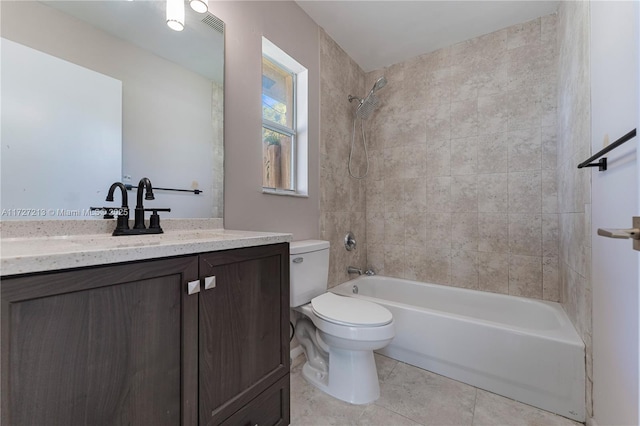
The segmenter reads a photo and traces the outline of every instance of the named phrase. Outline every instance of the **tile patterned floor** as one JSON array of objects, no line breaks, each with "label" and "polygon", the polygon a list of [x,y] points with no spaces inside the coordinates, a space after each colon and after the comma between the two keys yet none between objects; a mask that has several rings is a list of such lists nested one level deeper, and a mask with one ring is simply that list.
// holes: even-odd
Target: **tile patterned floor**
[{"label": "tile patterned floor", "polygon": [[301,373],[304,355],[300,356],[294,361],[291,377],[291,426],[323,426],[327,425],[352,426],[376,425],[383,426],[446,426],[577,426],[581,424],[565,418],[512,400],[389,358],[375,354],[382,395],[375,403],[357,406],[340,401],[325,394],[307,383]]}]

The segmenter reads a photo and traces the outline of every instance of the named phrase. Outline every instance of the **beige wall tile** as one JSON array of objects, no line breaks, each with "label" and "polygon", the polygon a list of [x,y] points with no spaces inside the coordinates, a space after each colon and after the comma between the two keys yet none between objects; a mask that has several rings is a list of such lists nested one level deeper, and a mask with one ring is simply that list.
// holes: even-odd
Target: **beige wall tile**
[{"label": "beige wall tile", "polygon": [[480,252],[509,253],[509,219],[507,213],[479,213],[478,218],[478,249]]},{"label": "beige wall tile", "polygon": [[508,133],[501,133],[482,135],[478,137],[478,143],[477,158],[478,156],[477,170],[479,174],[492,173],[506,173],[508,170]]},{"label": "beige wall tile", "polygon": [[509,294],[512,295],[541,299],[543,287],[542,282],[542,258],[537,256],[527,256],[511,255],[509,269]]},{"label": "beige wall tile", "polygon": [[475,175],[477,172],[477,155],[478,137],[467,137],[469,138],[456,139],[452,139],[450,144],[451,154],[451,175]]},{"label": "beige wall tile", "polygon": [[[364,263],[387,275],[553,300],[562,292],[554,276],[554,258],[561,268],[561,248],[575,245],[575,237],[558,238],[561,207],[571,207],[571,213],[588,203],[588,181],[574,170],[573,159],[582,149],[579,140],[589,139],[583,130],[571,135],[570,148],[560,143],[561,126],[588,113],[588,97],[582,97],[574,112],[562,114],[560,100],[555,90],[560,68],[554,41],[559,20],[555,16],[545,17],[479,37],[366,74],[325,34],[321,38],[323,65],[321,84],[321,212],[327,215],[325,231],[337,240],[350,228],[356,229],[367,249],[346,257],[338,247],[332,247],[332,281],[344,280],[347,262]],[[379,76],[385,75],[389,85],[379,93],[380,106],[365,126],[370,157],[369,176],[363,181],[350,180],[346,172],[355,105],[345,101],[345,92],[362,96]],[[361,141],[357,140],[354,162],[359,171],[366,167]],[[565,188],[557,187],[554,169],[566,161]],[[566,261],[568,266],[583,271],[586,250],[576,259]],[[562,189],[570,193],[568,201],[559,206]],[[574,221],[567,220],[564,225],[574,226]]]},{"label": "beige wall tile", "polygon": [[478,271],[478,251],[451,250],[451,284],[457,286],[472,289],[478,289],[479,276]]},{"label": "beige wall tile", "polygon": [[471,175],[466,175],[462,176],[452,176],[451,181],[451,209],[452,213],[474,212],[478,212],[478,193],[476,176]]},{"label": "beige wall tile", "polygon": [[[404,246],[400,245],[384,244],[384,271],[387,276],[399,278],[405,278],[404,272],[405,266],[405,259]],[[400,238],[397,242],[401,242]]]},{"label": "beige wall tile", "polygon": [[441,248],[427,247],[425,251],[425,257],[424,259],[426,276],[425,281],[429,283],[441,284],[445,284],[447,285],[451,283],[451,250],[447,248]]},{"label": "beige wall tile", "polygon": [[437,213],[451,212],[451,177],[432,177],[427,179],[426,185],[427,195],[427,212],[439,212]]},{"label": "beige wall tile", "polygon": [[427,178],[412,178],[404,179],[403,188],[404,193],[403,200],[404,209],[406,213],[427,212],[427,195],[426,191],[427,183]]},{"label": "beige wall tile", "polygon": [[477,213],[453,213],[451,216],[451,246],[453,250],[476,251],[478,250],[478,217]]},{"label": "beige wall tile", "polygon": [[405,247],[426,247],[427,230],[426,219],[426,213],[420,212],[415,213],[406,213],[404,221],[405,225],[404,234],[404,241]]},{"label": "beige wall tile", "polygon": [[541,90],[539,86],[533,85],[521,89],[509,91],[506,100],[508,111],[508,130],[515,130],[539,127],[541,124],[541,116],[542,112],[541,103]]},{"label": "beige wall tile", "polygon": [[427,142],[426,161],[426,172],[427,176],[450,176],[451,172],[451,162],[450,141],[448,140],[436,140]]},{"label": "beige wall tile", "polygon": [[511,254],[530,256],[542,256],[542,215],[520,214],[509,214],[509,250]]},{"label": "beige wall tile", "polygon": [[451,103],[451,139],[462,138],[477,135],[478,127],[477,98],[473,98],[475,99]]},{"label": "beige wall tile", "polygon": [[540,42],[541,36],[541,19],[539,18],[530,21],[512,26],[507,29],[507,48],[512,49],[531,44],[536,44]]},{"label": "beige wall tile", "polygon": [[561,302],[561,293],[559,271],[559,262],[557,256],[545,256],[543,259],[543,299],[548,301]]},{"label": "beige wall tile", "polygon": [[531,171],[529,172],[517,172],[509,173],[508,180],[509,213],[537,213],[541,212],[541,175],[540,171]]},{"label": "beige wall tile", "polygon": [[541,145],[541,132],[539,127],[508,132],[507,137],[509,142],[508,153],[508,161],[509,171],[513,172],[533,170],[540,170],[542,154]]},{"label": "beige wall tile", "polygon": [[504,173],[498,173],[494,174],[485,174],[477,176],[478,199],[478,212],[506,212],[508,209],[508,174]]},{"label": "beige wall tile", "polygon": [[507,100],[509,99],[507,94],[503,91],[489,95],[483,95],[478,98],[478,134],[483,135],[507,132],[508,127],[509,112]]},{"label": "beige wall tile", "polygon": [[426,223],[426,246],[438,248],[451,248],[451,238],[452,232],[451,227],[452,216],[448,213],[427,213],[425,217]]},{"label": "beige wall tile", "polygon": [[403,160],[403,169],[402,177],[411,178],[422,177],[426,176],[427,164],[427,152],[425,144],[421,144],[417,145],[408,145],[404,147]]},{"label": "beige wall tile", "polygon": [[496,253],[478,252],[478,289],[496,293],[508,294],[509,276],[509,255],[506,253]]}]

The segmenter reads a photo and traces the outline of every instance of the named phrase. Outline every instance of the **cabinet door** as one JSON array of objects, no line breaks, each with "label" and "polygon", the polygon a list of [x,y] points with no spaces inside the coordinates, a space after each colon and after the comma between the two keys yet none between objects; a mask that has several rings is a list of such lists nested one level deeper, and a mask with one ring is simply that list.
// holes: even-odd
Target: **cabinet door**
[{"label": "cabinet door", "polygon": [[183,289],[185,282],[197,279],[197,256],[39,275],[2,280],[2,380],[3,424],[20,425],[166,425],[195,424],[197,414],[182,406],[183,342],[182,323],[190,321],[183,308],[183,302],[195,304],[191,310],[197,314],[197,295],[190,301]]},{"label": "cabinet door", "polygon": [[[202,291],[199,297],[199,368],[200,425],[218,425],[272,385],[289,373],[288,323],[289,319],[289,290],[288,243],[206,254],[200,256],[200,274],[202,278],[215,276],[215,287]],[[285,419],[288,425],[288,408]]]}]

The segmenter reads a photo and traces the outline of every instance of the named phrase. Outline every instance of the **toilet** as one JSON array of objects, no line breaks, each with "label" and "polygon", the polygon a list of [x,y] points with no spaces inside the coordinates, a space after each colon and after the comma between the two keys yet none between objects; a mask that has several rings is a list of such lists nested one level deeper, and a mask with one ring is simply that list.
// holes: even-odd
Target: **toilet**
[{"label": "toilet", "polygon": [[382,306],[360,299],[338,295],[327,291],[329,264],[329,241],[307,240],[290,243],[290,307],[305,316],[297,321],[295,334],[304,351],[307,360],[302,369],[303,376],[308,382],[333,397],[354,404],[366,404],[374,401],[381,395],[373,351],[385,347],[394,338],[394,326],[392,313]]}]

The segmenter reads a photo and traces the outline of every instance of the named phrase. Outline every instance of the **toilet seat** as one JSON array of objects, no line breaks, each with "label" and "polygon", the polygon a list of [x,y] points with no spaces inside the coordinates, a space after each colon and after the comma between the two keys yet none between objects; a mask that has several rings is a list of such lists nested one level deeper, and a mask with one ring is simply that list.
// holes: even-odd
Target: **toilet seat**
[{"label": "toilet seat", "polygon": [[333,293],[328,292],[312,299],[311,306],[315,315],[324,320],[335,324],[353,327],[377,327],[386,325],[391,323],[393,319],[391,312],[384,307],[371,302],[355,298],[337,295]]}]

